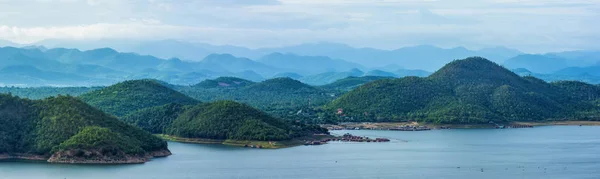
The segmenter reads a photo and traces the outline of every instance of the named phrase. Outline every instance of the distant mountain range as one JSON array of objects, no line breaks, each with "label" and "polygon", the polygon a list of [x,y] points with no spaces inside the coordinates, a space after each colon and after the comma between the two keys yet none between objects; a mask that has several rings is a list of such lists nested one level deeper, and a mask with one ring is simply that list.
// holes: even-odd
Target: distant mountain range
[{"label": "distant mountain range", "polygon": [[[243,57],[237,57],[230,54],[211,54],[198,61],[185,61],[177,58],[163,59],[148,55],[140,55],[136,53],[123,53],[110,48],[102,48],[83,51],[76,49],[58,48],[48,49],[40,47],[25,47],[21,48],[9,47],[2,47],[0,51],[0,85],[7,86],[92,86],[113,84],[119,81],[137,79],[156,79],[175,84],[188,85],[195,84],[206,79],[211,79],[222,76],[230,76],[248,79],[256,82],[275,77],[290,77],[310,84],[319,85],[328,83],[351,76],[363,76],[368,68],[355,63],[323,56],[304,56],[287,53],[272,53],[255,60]],[[367,73],[368,75],[395,76],[401,76],[407,74],[397,74],[380,70],[374,70]]]},{"label": "distant mountain range", "polygon": [[482,56],[501,64],[505,60],[523,53],[517,50],[502,47],[488,48],[477,50],[470,50],[463,47],[459,47],[446,49],[428,45],[405,47],[393,50],[386,50],[371,48],[358,48],[349,46],[344,44],[323,42],[321,43],[310,43],[284,47],[252,49],[235,46],[219,46],[202,43],[192,43],[173,40],[145,41],[115,40],[80,41],[64,40],[45,40],[34,44],[53,48],[60,47],[64,47],[84,49],[91,49],[109,47],[122,51],[133,52],[146,55],[152,55],[161,58],[178,58],[193,61],[199,61],[210,54],[217,53],[228,53],[233,55],[256,59],[272,53],[291,53],[299,55],[312,56],[324,56],[336,59],[342,59],[365,66],[370,67],[398,64],[410,69],[421,69],[431,71],[436,70],[445,64],[453,60],[473,56]]},{"label": "distant mountain range", "polygon": [[[501,47],[472,50],[460,47],[446,49],[428,45],[399,48],[395,50],[385,50],[370,48],[357,48],[342,44],[332,43],[314,43],[275,48],[252,49],[234,46],[220,46],[201,43],[192,43],[173,40],[147,41],[125,41],[114,40],[83,41],[48,40],[28,45],[21,45],[21,48],[8,47],[0,48],[0,85],[33,86],[106,85],[125,80],[152,78],[175,84],[188,85],[195,84],[206,79],[212,79],[222,76],[238,77],[258,82],[267,79],[279,77],[288,77],[313,85],[323,85],[348,77],[375,76],[397,77],[412,76],[427,76],[443,65],[453,60],[473,56],[482,56],[509,69],[525,69],[531,73],[518,73],[535,76],[548,81],[577,80],[593,83],[600,83],[600,75],[596,72],[600,65],[600,51],[572,51],[541,54],[525,54],[517,50]],[[19,45],[8,41],[0,41],[0,45]],[[16,76],[9,71],[15,69],[24,69]],[[63,47],[78,48],[83,50],[63,48]],[[47,47],[62,47],[48,49]]]}]

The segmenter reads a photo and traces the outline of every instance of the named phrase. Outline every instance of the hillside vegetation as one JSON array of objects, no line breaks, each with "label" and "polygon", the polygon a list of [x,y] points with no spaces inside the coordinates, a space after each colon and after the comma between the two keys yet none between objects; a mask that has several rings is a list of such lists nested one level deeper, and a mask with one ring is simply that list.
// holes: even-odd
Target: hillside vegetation
[{"label": "hillside vegetation", "polygon": [[229,101],[221,101],[208,104],[202,104],[194,107],[180,115],[173,123],[173,124],[167,131],[168,134],[182,137],[193,138],[228,139],[245,140],[283,140],[290,139],[289,128],[282,120],[271,117],[265,113],[246,105]]},{"label": "hillside vegetation", "polygon": [[0,94],[0,137],[0,154],[17,155],[37,155],[51,158],[51,162],[87,163],[95,161],[99,163],[129,163],[131,158],[135,158],[135,163],[147,161],[147,157],[155,156],[155,152],[167,151],[167,143],[149,133],[122,122],[73,97],[67,96],[52,97],[41,100],[31,100]]},{"label": "hillside vegetation", "polygon": [[371,82],[376,80],[393,78],[394,77],[374,76],[364,76],[362,77],[349,77],[335,81],[335,82],[325,85],[320,86],[321,88],[330,90],[334,90],[349,91],[358,87],[366,83]]},{"label": "hillside vegetation", "polygon": [[[223,78],[218,78],[214,80],[208,80],[192,87],[178,87],[177,90],[189,96],[202,101],[207,101],[230,100],[248,104],[254,107],[264,110],[304,107],[311,105],[316,106],[325,104],[333,100],[332,96],[328,95],[326,91],[314,87],[293,79],[285,77],[286,78],[276,78],[257,83],[250,83],[246,80],[241,79]],[[206,85],[209,84],[221,84],[216,89],[215,85]]]},{"label": "hillside vegetation", "polygon": [[200,102],[163,85],[159,82],[155,80],[132,80],[122,82],[105,88],[81,95],[80,98],[87,103],[108,113],[117,116],[124,116],[132,112],[149,107],[159,106],[171,103],[186,104],[196,104]]},{"label": "hillside vegetation", "polygon": [[139,127],[145,130],[155,134],[165,134],[166,130],[178,116],[191,107],[181,104],[172,103],[161,106],[158,106],[146,108],[132,113],[120,118],[125,122]]},{"label": "hillside vegetation", "polygon": [[[404,121],[413,120],[438,123],[485,123],[491,121],[503,122],[508,121],[563,120],[571,119],[584,120],[594,120],[600,118],[599,107],[593,104],[600,96],[597,92],[598,87],[586,84],[569,82],[548,83],[533,77],[521,77],[506,69],[492,62],[480,57],[472,57],[466,59],[453,61],[428,77],[408,77],[397,79],[387,79],[375,81],[364,85],[340,97],[326,107],[331,111],[342,109],[343,113],[339,118],[340,120],[357,121]],[[590,94],[586,100],[580,94]]]}]

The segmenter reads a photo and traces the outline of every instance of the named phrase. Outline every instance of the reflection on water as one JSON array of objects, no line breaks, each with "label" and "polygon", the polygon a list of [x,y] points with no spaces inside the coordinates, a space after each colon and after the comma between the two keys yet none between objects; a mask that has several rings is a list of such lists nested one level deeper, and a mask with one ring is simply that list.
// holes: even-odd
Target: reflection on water
[{"label": "reflection on water", "polygon": [[319,146],[301,146],[292,148],[272,150],[262,149],[251,149],[210,144],[199,144],[169,143],[169,147],[174,155],[164,158],[158,158],[145,164],[123,165],[71,165],[16,161],[0,162],[0,178],[40,178],[44,179],[69,178],[90,178],[94,179],[115,178],[147,179],[156,178],[174,178],[178,179],[195,178],[458,178],[503,178],[597,178],[600,174],[600,154],[600,127],[554,126],[529,129],[511,129],[497,130],[493,129],[439,130],[412,132],[390,131],[333,131],[339,134],[350,132],[355,135],[374,137],[386,137],[394,140],[389,143],[350,143],[336,142]]}]

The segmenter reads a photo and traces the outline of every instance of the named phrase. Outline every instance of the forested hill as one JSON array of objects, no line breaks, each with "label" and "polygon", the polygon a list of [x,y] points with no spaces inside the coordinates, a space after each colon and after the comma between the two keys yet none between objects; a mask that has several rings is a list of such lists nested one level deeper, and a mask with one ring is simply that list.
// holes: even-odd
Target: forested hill
[{"label": "forested hill", "polygon": [[290,122],[275,118],[261,111],[244,104],[231,101],[216,101],[218,102],[200,104],[185,111],[174,120],[171,126],[167,128],[166,133],[172,135],[180,137],[193,138],[223,139],[244,140],[259,140],[263,141],[272,140],[287,140],[292,138],[309,134],[312,135],[315,131],[305,131],[311,129],[306,127],[292,125]]},{"label": "forested hill", "polygon": [[115,116],[123,116],[129,113],[142,109],[150,107],[163,105],[171,103],[190,104],[195,104],[199,103],[198,101],[163,85],[159,82],[155,80],[132,80],[122,82],[105,88],[81,95],[80,98],[87,103]]},{"label": "forested hill", "polygon": [[243,87],[249,85],[254,84],[254,82],[248,80],[235,77],[218,77],[220,78],[213,79],[209,79],[201,82],[195,85],[194,86],[194,87],[201,88],[230,88]]},{"label": "forested hill", "polygon": [[276,78],[257,83],[251,83],[246,80],[234,78],[218,78],[214,80],[208,80],[194,86],[188,87],[178,87],[177,90],[189,96],[202,101],[231,100],[248,104],[259,109],[276,108],[290,108],[305,107],[310,104],[314,106],[326,104],[334,98],[323,90],[300,82],[300,81],[285,77],[283,78]]},{"label": "forested hill", "polygon": [[124,123],[100,111],[73,97],[67,96],[52,97],[41,100],[34,100],[22,99],[8,95],[0,94],[0,140],[0,155],[10,155],[25,156],[36,155],[51,162],[98,163],[137,163],[147,161],[148,157],[168,154],[167,143],[149,133]]},{"label": "forested hill", "polygon": [[[342,109],[344,114],[340,116],[340,120],[363,121],[402,121],[413,120],[440,123],[485,123],[491,120],[496,121],[563,120],[569,119],[586,120],[597,120],[600,116],[600,108],[597,104],[600,94],[597,86],[582,83],[568,82],[547,83],[534,77],[521,77],[506,69],[486,59],[478,57],[473,57],[465,59],[453,61],[428,77],[424,78],[416,77],[408,77],[397,79],[388,79],[375,81],[364,85],[346,94],[329,104],[327,108],[332,111]],[[586,94],[587,98],[583,98],[580,94]]]},{"label": "forested hill", "polygon": [[336,90],[349,91],[362,85],[369,82],[377,80],[384,79],[392,78],[394,77],[374,76],[369,76],[355,77],[351,76],[343,79],[341,79],[329,84],[320,86],[321,88],[329,90]]}]

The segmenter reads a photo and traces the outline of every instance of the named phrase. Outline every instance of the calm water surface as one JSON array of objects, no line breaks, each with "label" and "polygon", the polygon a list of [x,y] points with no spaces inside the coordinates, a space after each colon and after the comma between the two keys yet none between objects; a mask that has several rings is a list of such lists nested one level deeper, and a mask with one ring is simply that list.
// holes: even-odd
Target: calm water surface
[{"label": "calm water surface", "polygon": [[285,149],[271,150],[251,149],[213,145],[168,143],[173,155],[165,158],[159,158],[145,164],[104,166],[100,165],[72,165],[29,162],[0,162],[0,178],[5,179],[77,179],[81,178],[96,179],[155,179],[171,178],[175,179],[200,178],[285,178],[289,179],[304,178],[370,178],[438,178],[465,179],[496,178],[500,179],[525,178],[600,178],[600,127],[556,126],[527,129],[511,129],[497,130],[493,129],[439,130],[416,132],[386,131],[333,131],[337,133],[351,132],[355,135],[375,137],[386,137],[393,140],[389,143],[332,143],[320,146],[303,146]]}]

